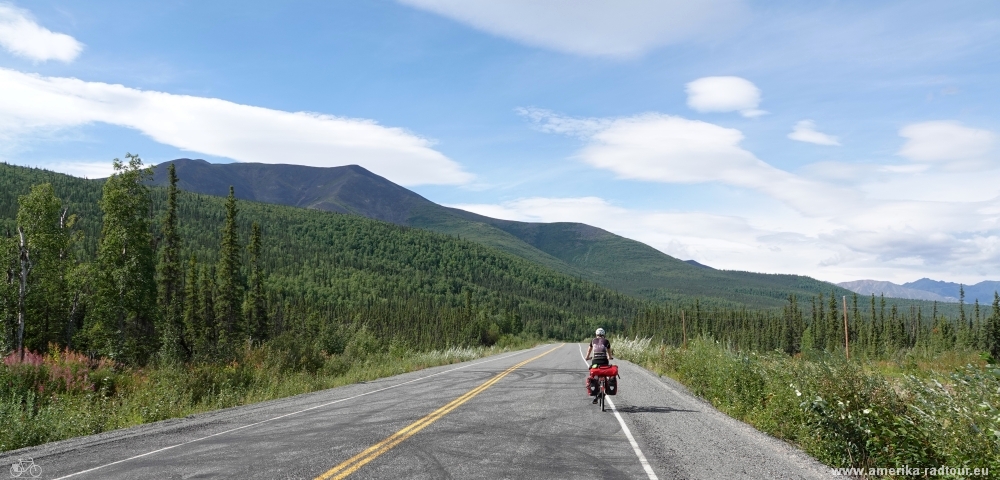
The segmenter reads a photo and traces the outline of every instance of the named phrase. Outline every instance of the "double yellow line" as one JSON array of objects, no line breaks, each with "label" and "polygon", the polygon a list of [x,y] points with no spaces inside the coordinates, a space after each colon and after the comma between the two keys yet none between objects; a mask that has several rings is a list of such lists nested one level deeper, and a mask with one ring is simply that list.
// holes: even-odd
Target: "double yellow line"
[{"label": "double yellow line", "polygon": [[344,478],[423,429],[493,385],[517,369],[560,348],[564,344],[560,345],[519,363],[496,375],[477,387],[452,401],[428,415],[400,430],[389,437],[363,451],[317,477],[316,480],[338,480]]}]

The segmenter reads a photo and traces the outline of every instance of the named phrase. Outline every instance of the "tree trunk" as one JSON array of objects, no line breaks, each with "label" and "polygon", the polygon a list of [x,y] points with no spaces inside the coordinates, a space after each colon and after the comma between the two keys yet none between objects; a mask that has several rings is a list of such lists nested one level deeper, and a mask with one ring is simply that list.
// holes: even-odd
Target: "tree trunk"
[{"label": "tree trunk", "polygon": [[26,242],[26,237],[22,229],[18,226],[19,240],[20,238],[19,250],[20,266],[18,312],[17,349],[19,353],[19,359],[22,363],[24,359],[24,347],[23,343],[25,320],[25,299],[27,288],[27,278],[31,268],[29,252]]},{"label": "tree trunk", "polygon": [[72,349],[72,338],[76,331],[75,319],[80,295],[78,291],[74,296],[74,297],[69,315],[67,319],[66,338],[66,345],[67,349]]}]

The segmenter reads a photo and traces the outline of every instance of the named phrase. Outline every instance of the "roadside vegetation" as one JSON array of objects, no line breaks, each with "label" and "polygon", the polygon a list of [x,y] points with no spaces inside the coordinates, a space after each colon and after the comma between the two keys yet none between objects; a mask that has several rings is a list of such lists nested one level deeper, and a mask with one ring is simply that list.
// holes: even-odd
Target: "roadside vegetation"
[{"label": "roadside vegetation", "polygon": [[833,467],[954,467],[989,468],[990,472],[1000,472],[1000,367],[984,361],[979,351],[966,348],[940,350],[921,348],[899,350],[890,355],[874,358],[861,355],[848,359],[842,354],[813,349],[791,356],[781,351],[759,352],[736,349],[705,337],[698,337],[684,346],[669,345],[650,339],[614,339],[616,355],[675,379],[725,413],[771,435],[793,443],[822,462]]},{"label": "roadside vegetation", "polygon": [[425,368],[470,360],[506,351],[529,347],[537,343],[528,339],[507,337],[490,347],[461,347],[417,352],[397,345],[382,345],[369,335],[357,335],[346,347],[343,354],[331,354],[311,347],[303,350],[276,348],[270,345],[244,346],[226,363],[208,362],[140,367],[129,366],[105,359],[93,360],[82,354],[52,348],[45,355],[27,352],[23,362],[15,352],[7,356],[0,371],[0,439],[0,451],[4,451],[214,410],[265,401],[404,373]]}]

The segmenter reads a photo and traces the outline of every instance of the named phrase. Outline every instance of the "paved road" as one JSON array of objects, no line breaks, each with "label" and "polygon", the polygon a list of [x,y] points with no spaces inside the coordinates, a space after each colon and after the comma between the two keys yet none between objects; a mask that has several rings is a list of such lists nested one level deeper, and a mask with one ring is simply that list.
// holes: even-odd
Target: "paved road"
[{"label": "paved road", "polygon": [[30,455],[43,469],[42,478],[104,479],[191,478],[288,479],[339,478],[600,478],[660,479],[743,478],[828,478],[828,470],[806,455],[720,413],[684,391],[682,387],[627,362],[621,362],[621,392],[614,400],[616,411],[601,412],[585,395],[585,366],[578,344],[546,346],[334,389],[34,447],[0,455],[0,466]]}]

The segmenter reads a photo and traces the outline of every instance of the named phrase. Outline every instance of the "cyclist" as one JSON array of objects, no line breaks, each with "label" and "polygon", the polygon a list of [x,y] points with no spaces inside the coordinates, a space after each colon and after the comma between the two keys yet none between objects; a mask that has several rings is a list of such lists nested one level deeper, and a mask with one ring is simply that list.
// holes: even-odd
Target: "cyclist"
[{"label": "cyclist", "polygon": [[[610,342],[605,336],[606,332],[603,328],[599,328],[595,332],[596,336],[591,342],[585,357],[586,360],[592,360],[591,364],[591,368],[595,368],[602,365],[609,365],[613,357],[613,353]],[[592,403],[597,403],[598,399],[596,396]]]},{"label": "cyclist", "polygon": [[602,365],[609,365],[609,361],[613,359],[613,353],[610,342],[605,337],[606,331],[602,328],[598,328],[595,332],[596,336],[591,342],[586,355],[586,360],[591,360],[593,357],[592,366],[594,367]]}]

